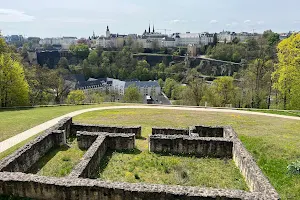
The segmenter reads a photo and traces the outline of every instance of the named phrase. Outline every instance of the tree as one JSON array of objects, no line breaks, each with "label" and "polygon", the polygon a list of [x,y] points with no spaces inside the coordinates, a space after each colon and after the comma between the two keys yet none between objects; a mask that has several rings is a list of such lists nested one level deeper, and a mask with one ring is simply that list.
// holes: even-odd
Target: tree
[{"label": "tree", "polygon": [[64,57],[61,57],[57,65],[57,68],[68,69],[69,69],[69,64],[68,60]]},{"label": "tree", "polygon": [[170,97],[171,99],[172,91],[178,83],[173,79],[171,78],[167,78],[165,82],[163,90],[167,97],[168,95],[169,99]]},{"label": "tree", "polygon": [[138,88],[134,86],[129,86],[125,91],[124,98],[124,102],[129,103],[140,103],[142,99],[142,97],[140,93]]},{"label": "tree", "polygon": [[0,103],[1,107],[20,106],[28,105],[29,101],[29,87],[24,75],[24,73],[23,66],[18,62],[12,59],[10,54],[0,54]]},{"label": "tree", "polygon": [[278,59],[278,63],[275,67],[275,71],[273,74],[274,88],[278,90],[283,99],[283,105],[284,109],[298,109],[300,108],[298,104],[293,103],[299,96],[299,91],[300,69],[300,50],[299,46],[300,40],[300,34],[293,34],[292,36],[280,42],[278,46],[278,54],[277,52]]},{"label": "tree", "polygon": [[75,45],[72,45],[70,48],[70,50],[77,58],[82,59],[82,60],[87,58],[89,54],[89,49],[88,45],[84,44],[79,44]]},{"label": "tree", "polygon": [[74,90],[70,92],[67,98],[67,102],[70,104],[74,104],[78,105],[79,104],[83,104],[85,99],[85,96],[84,91],[80,90]]},{"label": "tree", "polygon": [[220,96],[221,101],[221,105],[224,106],[227,104],[232,104],[234,98],[234,94],[235,88],[233,82],[233,78],[231,77],[222,77],[213,81],[215,85],[215,90],[216,94],[219,94]]},{"label": "tree", "polygon": [[90,64],[95,65],[97,65],[99,60],[99,59],[98,55],[96,51],[91,51],[88,56],[88,60]]}]

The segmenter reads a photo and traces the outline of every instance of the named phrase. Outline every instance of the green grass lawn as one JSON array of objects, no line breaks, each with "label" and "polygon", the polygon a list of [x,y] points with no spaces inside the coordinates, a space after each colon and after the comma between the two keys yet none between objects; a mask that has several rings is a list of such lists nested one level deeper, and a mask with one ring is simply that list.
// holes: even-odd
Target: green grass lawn
[{"label": "green grass lawn", "polygon": [[32,167],[28,172],[29,173],[37,174],[42,176],[61,177],[67,176],[72,170],[75,166],[77,164],[78,164],[85,152],[79,149],[77,144],[77,140],[75,139],[69,143],[69,147],[64,146],[57,148],[54,149],[50,151],[44,156],[35,164]]},{"label": "green grass lawn", "polygon": [[156,184],[178,185],[189,186],[198,186],[220,188],[248,190],[248,188],[242,176],[231,159],[227,160],[203,158],[171,156],[163,156],[145,151],[140,152],[138,150],[131,153],[109,152],[107,155],[108,159],[106,159],[101,162],[100,169],[99,178],[104,180],[136,183],[141,182]]},{"label": "green grass lawn", "polygon": [[[131,125],[142,125],[143,129],[142,134],[146,138],[151,132],[151,126],[157,126],[186,127],[192,125],[231,125],[236,131],[242,141],[255,158],[259,166],[279,193],[282,199],[300,199],[300,175],[291,175],[287,173],[287,165],[292,162],[300,159],[300,121],[261,116],[227,113],[168,110],[138,109],[122,109],[118,110],[97,111],[83,114],[75,117],[74,121],[86,123],[100,124]],[[147,140],[137,140],[137,148],[142,151],[146,151],[148,146]],[[120,157],[120,163],[123,157],[129,156],[116,154],[115,157]],[[117,165],[113,165],[112,159],[109,163],[117,168]]]},{"label": "green grass lawn", "polygon": [[256,112],[266,113],[273,114],[281,115],[290,116],[300,117],[300,111],[296,111],[284,110],[276,110],[260,109],[240,109],[242,110]]},{"label": "green grass lawn", "polygon": [[31,128],[47,121],[65,114],[69,113],[73,111],[89,108],[102,106],[117,105],[121,104],[110,104],[106,103],[108,104],[92,105],[66,106],[46,107],[31,108],[13,109],[0,109],[0,142],[11,137],[15,135]]}]

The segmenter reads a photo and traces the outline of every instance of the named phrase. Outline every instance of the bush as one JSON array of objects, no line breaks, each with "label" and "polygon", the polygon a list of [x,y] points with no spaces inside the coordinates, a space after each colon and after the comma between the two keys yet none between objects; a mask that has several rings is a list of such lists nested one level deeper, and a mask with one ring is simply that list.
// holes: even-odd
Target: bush
[{"label": "bush", "polygon": [[85,99],[85,95],[83,91],[81,90],[73,90],[75,91],[71,91],[68,96],[67,98],[67,102],[70,104],[74,104],[78,105],[79,104],[83,104]]},{"label": "bush", "polygon": [[300,160],[299,160],[297,161],[296,161],[292,163],[289,165],[288,165],[287,169],[288,167],[288,172],[292,174],[300,174]]}]

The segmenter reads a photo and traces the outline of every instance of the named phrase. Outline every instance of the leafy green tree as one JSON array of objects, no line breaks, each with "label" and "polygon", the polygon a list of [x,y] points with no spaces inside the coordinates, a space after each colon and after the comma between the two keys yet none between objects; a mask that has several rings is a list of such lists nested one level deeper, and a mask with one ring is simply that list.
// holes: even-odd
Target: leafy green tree
[{"label": "leafy green tree", "polygon": [[235,89],[233,82],[234,81],[232,77],[222,77],[213,81],[215,85],[215,92],[220,95],[221,103],[222,106],[224,106],[227,104],[232,104],[234,99],[234,95]]},{"label": "leafy green tree", "polygon": [[62,57],[61,57],[57,65],[57,68],[68,69],[69,69],[69,63],[67,59],[68,58]]},{"label": "leafy green tree", "polygon": [[178,83],[173,79],[171,78],[167,78],[165,82],[163,90],[167,97],[168,95],[169,99],[170,97],[171,99],[172,91]]},{"label": "leafy green tree", "polygon": [[70,48],[70,50],[73,54],[74,55],[78,58],[84,60],[82,59],[86,59],[88,57],[90,50],[89,52],[89,48],[88,45],[84,44],[79,44],[75,45],[72,45]]},{"label": "leafy green tree", "polygon": [[85,96],[84,91],[80,90],[74,90],[70,92],[67,98],[67,102],[70,104],[74,104],[78,105],[79,104],[83,104],[85,99]]},{"label": "leafy green tree", "polygon": [[273,74],[274,88],[278,90],[283,99],[283,105],[284,109],[300,109],[299,105],[294,103],[299,95],[299,91],[300,69],[300,50],[299,46],[300,40],[300,34],[294,34],[286,39],[280,42],[278,46],[278,63],[275,67],[275,71]]},{"label": "leafy green tree", "polygon": [[129,86],[125,91],[124,98],[124,102],[129,103],[140,103],[142,99],[142,97],[140,93],[138,88],[134,86]]},{"label": "leafy green tree", "polygon": [[96,51],[91,51],[89,54],[88,58],[88,62],[93,65],[97,65],[99,60],[99,59],[98,55]]},{"label": "leafy green tree", "polygon": [[25,78],[23,67],[19,62],[12,59],[10,55],[11,54],[0,54],[0,103],[1,107],[21,106],[28,105],[29,103],[29,86]]}]

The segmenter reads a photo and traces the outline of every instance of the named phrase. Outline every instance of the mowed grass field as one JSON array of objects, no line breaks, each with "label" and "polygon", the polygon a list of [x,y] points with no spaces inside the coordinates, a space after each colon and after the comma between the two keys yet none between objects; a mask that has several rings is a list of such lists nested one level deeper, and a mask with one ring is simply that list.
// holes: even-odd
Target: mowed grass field
[{"label": "mowed grass field", "polygon": [[[121,109],[119,110],[113,110],[89,112],[75,117],[74,121],[85,123],[100,124],[129,125],[141,125],[143,128],[142,136],[147,137],[151,132],[151,127],[156,126],[164,127],[168,126],[173,127],[186,127],[192,125],[231,125],[235,129],[245,146],[252,154],[256,160],[259,166],[279,193],[282,199],[300,199],[300,175],[288,175],[287,168],[288,164],[292,162],[300,159],[300,121],[284,119],[272,117],[249,115],[227,113],[207,112],[189,111],[141,109]],[[142,153],[135,155],[130,158],[130,155],[117,153],[112,154],[111,158],[104,170],[100,175],[100,177],[113,180],[124,175],[125,168],[120,167],[120,165],[132,166],[137,164],[133,159],[146,159],[149,155],[146,153],[148,146],[147,140],[137,140],[137,147]],[[137,168],[133,169],[125,169],[132,174],[127,173],[127,180],[131,180],[137,174],[139,179],[148,179],[138,172],[145,170]],[[157,163],[165,159],[163,158],[156,158]],[[121,175],[117,173],[108,173],[117,171],[121,172]],[[142,158],[137,157],[142,155]]]},{"label": "mowed grass field", "polygon": [[121,104],[112,103],[110,104],[106,102],[105,104],[93,105],[88,105],[66,106],[42,107],[32,108],[0,109],[0,142],[26,130],[52,119],[74,111],[84,109],[96,107],[113,105],[116,106]]}]

